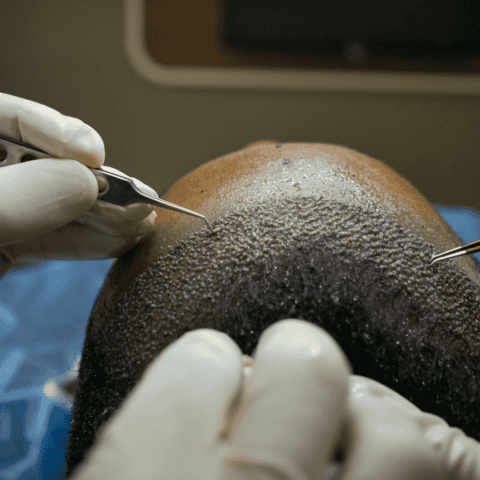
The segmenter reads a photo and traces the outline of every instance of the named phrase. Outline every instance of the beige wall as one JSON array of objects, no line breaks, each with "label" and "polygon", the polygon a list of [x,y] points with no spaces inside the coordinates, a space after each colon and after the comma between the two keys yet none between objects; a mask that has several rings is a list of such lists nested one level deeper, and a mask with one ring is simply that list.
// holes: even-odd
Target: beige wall
[{"label": "beige wall", "polygon": [[0,0],[0,91],[38,101],[69,115],[77,117],[94,127],[102,136],[106,144],[107,164],[139,178],[161,192],[179,177],[205,161],[239,149],[256,140],[326,142],[344,145],[382,160],[408,179],[433,202],[473,206],[480,209],[480,171],[478,159],[480,152],[480,105],[478,97],[453,97],[424,95],[309,92],[301,93],[281,92],[176,89],[154,86],[139,76],[128,63],[123,46],[123,3],[119,0],[62,0],[22,1]]}]

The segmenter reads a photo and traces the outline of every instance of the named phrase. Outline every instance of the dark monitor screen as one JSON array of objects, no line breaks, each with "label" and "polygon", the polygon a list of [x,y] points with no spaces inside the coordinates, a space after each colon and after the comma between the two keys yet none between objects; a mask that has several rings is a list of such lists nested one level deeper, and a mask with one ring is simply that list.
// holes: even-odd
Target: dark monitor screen
[{"label": "dark monitor screen", "polygon": [[473,0],[442,2],[427,0],[370,0],[366,1],[350,0],[321,1],[303,0],[226,0],[226,42],[233,47],[284,53],[316,53],[359,64],[373,57],[392,58],[409,60],[462,61],[480,53],[480,2]]},{"label": "dark monitor screen", "polygon": [[313,0],[178,0],[166,2],[155,0],[146,0],[146,40],[149,52],[157,61],[170,65],[207,65],[246,68],[296,68],[314,70],[342,69],[471,74],[480,72],[480,0],[461,0],[446,2],[427,0],[337,0],[331,1]]}]

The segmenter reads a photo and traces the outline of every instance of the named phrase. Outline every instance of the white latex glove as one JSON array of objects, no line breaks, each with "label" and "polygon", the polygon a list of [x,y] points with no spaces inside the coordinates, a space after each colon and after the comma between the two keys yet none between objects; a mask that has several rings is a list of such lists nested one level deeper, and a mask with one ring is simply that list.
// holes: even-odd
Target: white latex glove
[{"label": "white latex glove", "polygon": [[[268,328],[261,337],[252,361],[244,363],[240,350],[229,337],[213,330],[198,330],[186,334],[167,348],[147,369],[120,409],[103,428],[85,460],[74,473],[75,480],[172,479],[218,480],[320,480],[324,478],[389,480],[396,479],[477,479],[469,465],[478,457],[478,444],[432,415],[425,414],[394,392],[372,380],[349,375],[349,365],[342,351],[329,334],[312,324],[299,320],[284,320]],[[344,459],[338,468],[332,468],[334,455],[340,448]]]},{"label": "white latex glove", "polygon": [[[460,429],[451,427],[440,417],[424,412],[400,395],[387,387],[371,379],[359,376],[350,376],[349,408],[350,411],[343,446],[345,461],[340,478],[347,480],[372,478],[379,479],[424,479],[428,478],[466,480],[480,480],[480,443],[464,434]],[[430,468],[433,461],[435,469]]]},{"label": "white latex glove", "polygon": [[[285,320],[272,325],[261,336],[254,358],[246,361],[236,344],[225,334],[206,329],[189,332],[171,345],[149,366],[118,412],[100,431],[95,444],[73,476],[77,480],[139,479],[246,480],[319,480],[325,477],[346,480],[453,479],[480,480],[480,444],[435,416],[423,412],[395,392],[373,380],[349,374],[349,366],[344,354],[329,334],[312,324],[298,320]],[[344,457],[338,469],[325,468],[339,449]]]},{"label": "white latex glove", "polygon": [[[138,203],[123,208],[97,199],[98,187],[96,178],[86,166],[99,167],[104,163],[105,154],[103,141],[96,131],[76,118],[68,117],[46,106],[24,99],[0,93],[0,134],[37,147],[61,159],[42,159],[0,168],[0,277],[11,268],[25,265],[39,260],[56,259],[97,259],[117,257],[137,243],[141,237],[151,231],[156,214],[151,206]],[[157,196],[153,190],[137,180],[133,179],[139,188],[152,195]]]},{"label": "white latex glove", "polygon": [[320,479],[339,442],[347,404],[349,365],[342,351],[326,332],[306,321],[281,321],[267,329],[260,338],[254,357],[254,367],[247,367],[245,382],[243,354],[237,345],[225,334],[207,328],[189,332],[165,349],[149,367],[117,413],[105,426],[86,460],[74,473],[73,478],[82,480],[165,479],[200,479],[204,480],[237,479]]}]

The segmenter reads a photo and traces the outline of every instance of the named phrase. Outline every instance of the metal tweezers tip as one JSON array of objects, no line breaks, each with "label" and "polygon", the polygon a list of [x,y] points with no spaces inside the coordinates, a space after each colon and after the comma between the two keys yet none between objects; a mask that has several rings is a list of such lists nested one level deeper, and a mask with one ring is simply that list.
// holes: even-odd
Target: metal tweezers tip
[{"label": "metal tweezers tip", "polygon": [[438,261],[453,258],[458,256],[474,254],[480,251],[480,240],[479,240],[463,245],[441,253],[432,257],[430,264],[431,265]]}]

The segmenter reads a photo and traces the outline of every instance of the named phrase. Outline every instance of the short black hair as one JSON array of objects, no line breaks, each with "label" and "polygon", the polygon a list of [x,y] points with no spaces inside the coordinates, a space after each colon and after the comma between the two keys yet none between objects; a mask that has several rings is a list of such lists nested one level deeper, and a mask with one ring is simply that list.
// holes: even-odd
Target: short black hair
[{"label": "short black hair", "polygon": [[[230,335],[246,354],[251,354],[263,330],[272,323],[285,318],[303,319],[319,325],[333,335],[348,357],[355,373],[375,379],[395,390],[422,409],[443,417],[450,425],[460,427],[469,435],[480,440],[480,370],[478,360],[480,341],[480,287],[452,261],[428,265],[435,249],[423,239],[375,211],[311,197],[263,202],[223,216],[214,224],[213,232],[206,229],[190,236],[187,240],[143,269],[129,288],[113,302],[108,302],[100,295],[90,317],[77,386],[67,457],[67,476],[82,459],[93,442],[98,429],[118,407],[152,360],[168,345],[187,331],[204,327],[217,329]],[[131,262],[139,255],[138,250],[128,254]]]}]

